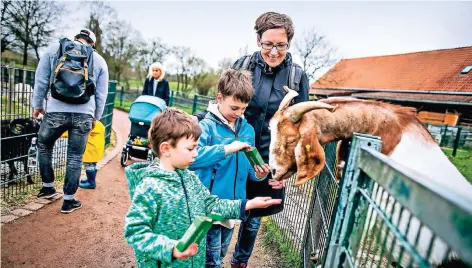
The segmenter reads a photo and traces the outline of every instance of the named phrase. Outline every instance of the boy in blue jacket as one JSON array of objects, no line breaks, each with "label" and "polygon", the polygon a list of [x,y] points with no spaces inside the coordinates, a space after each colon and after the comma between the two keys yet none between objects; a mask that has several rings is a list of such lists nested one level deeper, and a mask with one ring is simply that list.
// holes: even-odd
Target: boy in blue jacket
[{"label": "boy in blue jacket", "polygon": [[[202,131],[197,148],[198,156],[195,161],[190,167],[198,176],[204,185],[209,189],[210,193],[216,195],[220,198],[233,200],[246,198],[246,183],[247,179],[258,181],[264,180],[270,169],[267,164],[252,167],[244,154],[244,150],[250,149],[255,143],[255,133],[253,128],[242,116],[254,93],[250,72],[230,69],[223,73],[219,80],[216,101],[210,101],[205,118],[199,122]],[[227,251],[232,236],[235,220],[229,220],[215,223],[207,234],[206,267],[221,267],[222,261]]]}]

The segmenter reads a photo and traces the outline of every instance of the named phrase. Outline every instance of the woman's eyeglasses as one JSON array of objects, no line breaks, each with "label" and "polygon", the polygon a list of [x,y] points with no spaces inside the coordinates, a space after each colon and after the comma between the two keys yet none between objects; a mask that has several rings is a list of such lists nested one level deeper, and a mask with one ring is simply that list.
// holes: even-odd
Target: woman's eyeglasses
[{"label": "woman's eyeglasses", "polygon": [[269,42],[261,42],[260,44],[263,49],[268,50],[272,50],[273,47],[275,47],[277,51],[283,51],[288,49],[289,48],[289,44],[288,43],[282,44],[273,44]]}]

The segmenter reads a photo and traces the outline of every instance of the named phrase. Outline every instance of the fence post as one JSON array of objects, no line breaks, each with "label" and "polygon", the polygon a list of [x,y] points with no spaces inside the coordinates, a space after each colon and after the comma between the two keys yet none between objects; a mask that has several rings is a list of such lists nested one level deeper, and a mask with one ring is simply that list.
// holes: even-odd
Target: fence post
[{"label": "fence post", "polygon": [[340,182],[336,212],[330,226],[331,232],[328,236],[329,238],[329,247],[323,258],[324,262],[323,267],[339,267],[343,263],[341,248],[345,242],[346,232],[347,228],[350,227],[348,223],[349,217],[349,213],[357,208],[350,202],[355,194],[354,190],[355,190],[359,173],[358,166],[361,148],[371,148],[377,151],[381,151],[382,142],[378,137],[364,134],[355,133],[351,143],[348,157],[346,163],[346,167],[343,172],[343,176]]},{"label": "fence post", "polygon": [[441,138],[440,146],[445,146],[444,141],[446,140],[446,136],[448,127],[446,124],[444,127],[444,132]]},{"label": "fence post", "polygon": [[198,95],[196,94],[195,93],[193,100],[192,110],[192,114],[194,114],[196,112],[198,99]]},{"label": "fence post", "polygon": [[460,127],[458,127],[456,136],[453,149],[452,156],[455,157],[456,155],[457,148],[459,143],[461,131],[462,128]]},{"label": "fence post", "polygon": [[172,107],[173,106],[174,96],[175,91],[173,90],[172,89],[169,103],[169,107]]},{"label": "fence post", "polygon": [[107,97],[104,111],[101,119],[100,120],[103,124],[105,127],[105,146],[106,146],[110,143],[111,131],[111,127],[113,115],[113,110],[116,93],[117,85],[117,81],[114,80],[110,80],[108,86],[108,93]]},{"label": "fence post", "polygon": [[123,101],[124,87],[125,86],[121,86],[120,99],[120,107],[124,106],[123,105],[122,103]]}]

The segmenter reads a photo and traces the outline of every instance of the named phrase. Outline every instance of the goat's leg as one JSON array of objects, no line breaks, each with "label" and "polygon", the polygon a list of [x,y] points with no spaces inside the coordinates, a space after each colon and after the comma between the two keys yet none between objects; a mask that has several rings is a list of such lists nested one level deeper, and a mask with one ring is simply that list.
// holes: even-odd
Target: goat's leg
[{"label": "goat's leg", "polygon": [[16,177],[18,174],[18,172],[15,165],[13,160],[8,162],[9,168],[10,170],[8,180],[8,185],[11,184],[15,184],[16,182]]}]

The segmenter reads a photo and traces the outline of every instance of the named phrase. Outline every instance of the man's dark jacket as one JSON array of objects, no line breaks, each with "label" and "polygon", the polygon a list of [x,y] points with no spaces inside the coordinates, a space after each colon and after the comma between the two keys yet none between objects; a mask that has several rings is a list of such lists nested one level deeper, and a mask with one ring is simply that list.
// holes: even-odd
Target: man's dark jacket
[{"label": "man's dark jacket", "polygon": [[[253,84],[255,93],[244,114],[247,121],[254,127],[255,133],[255,143],[257,148],[265,162],[268,164],[270,139],[269,122],[277,110],[286,93],[282,86],[288,86],[288,80],[289,74],[292,64],[292,56],[288,52],[285,58],[279,66],[272,68],[267,65],[259,52],[255,52],[251,60],[248,70],[252,73],[253,79]],[[284,198],[284,189],[278,190],[274,190],[267,184],[270,177],[270,173],[268,179],[260,182],[247,181],[247,198],[250,199],[259,196],[271,196],[274,198]],[[294,103],[308,101],[309,97],[309,84],[307,76],[305,72],[303,72],[298,89],[299,96],[295,98]],[[255,209],[251,211],[250,216],[257,217],[271,215],[280,212],[283,208],[283,202],[281,205],[273,206],[263,209]],[[232,66],[235,68],[241,65],[241,61],[246,57],[242,57]]]},{"label": "man's dark jacket", "polygon": [[142,95],[149,95],[158,97],[164,100],[167,106],[169,105],[170,97],[170,90],[168,81],[164,79],[158,82],[154,96],[153,94],[153,85],[154,83],[153,78],[149,78],[145,80],[145,81],[142,93]]}]

